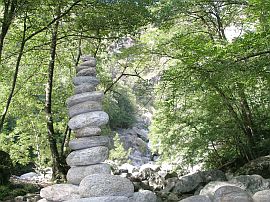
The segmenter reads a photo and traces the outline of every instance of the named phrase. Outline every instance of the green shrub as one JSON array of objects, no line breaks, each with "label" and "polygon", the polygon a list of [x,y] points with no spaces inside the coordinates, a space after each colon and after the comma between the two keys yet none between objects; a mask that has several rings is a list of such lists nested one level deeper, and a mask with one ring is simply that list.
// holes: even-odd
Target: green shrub
[{"label": "green shrub", "polygon": [[11,159],[8,153],[4,152],[5,151],[0,151],[0,160],[1,158],[0,165],[0,185],[8,184],[10,176],[11,176],[12,169],[13,167]]}]

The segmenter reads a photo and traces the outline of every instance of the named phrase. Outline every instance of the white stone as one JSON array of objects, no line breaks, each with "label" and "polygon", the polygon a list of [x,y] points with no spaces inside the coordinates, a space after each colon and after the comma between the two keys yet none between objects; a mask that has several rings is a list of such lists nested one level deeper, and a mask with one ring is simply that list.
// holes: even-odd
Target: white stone
[{"label": "white stone", "polygon": [[79,184],[83,178],[84,178],[89,175],[96,174],[109,174],[111,173],[111,169],[109,165],[104,163],[100,163],[102,164],[98,164],[87,166],[72,167],[68,170],[67,177],[67,181],[72,184]]},{"label": "white stone", "polygon": [[254,202],[270,202],[270,189],[266,190],[264,190],[256,192],[253,196],[253,198]]},{"label": "white stone", "polygon": [[49,186],[42,189],[41,188],[40,195],[43,199],[44,198],[49,201],[63,201],[73,199],[78,199],[80,198],[79,191],[79,187],[75,185],[69,184],[54,184],[56,185]]},{"label": "white stone", "polygon": [[67,101],[67,106],[70,107],[79,103],[87,101],[94,101],[101,102],[102,99],[104,95],[103,92],[99,91],[96,91],[92,92],[88,92],[80,94],[77,94],[68,98]]},{"label": "white stone", "polygon": [[133,185],[128,179],[117,176],[106,174],[93,174],[95,175],[90,175],[84,178],[81,182],[79,186],[80,196],[84,198],[89,197],[112,196],[124,196],[129,197],[133,195],[134,191],[134,189]]},{"label": "white stone", "polygon": [[87,101],[80,103],[73,106],[68,109],[69,115],[69,117],[73,117],[77,115],[93,111],[101,111],[102,109],[101,103],[100,102],[92,101]]},{"label": "white stone", "polygon": [[70,166],[76,166],[91,165],[103,162],[105,160],[108,158],[108,148],[103,146],[98,146],[100,147],[93,147],[91,148],[74,151],[69,154],[66,159],[67,164]]},{"label": "white stone", "polygon": [[108,146],[109,142],[109,137],[107,136],[94,136],[90,137],[86,137],[74,139],[69,142],[69,146],[71,150],[77,150],[89,148],[93,147],[102,146]]},{"label": "white stone", "polygon": [[90,112],[78,115],[71,118],[68,123],[69,128],[73,130],[83,128],[89,126],[94,126],[98,127],[107,124],[109,120],[109,117],[107,113],[102,111],[93,111],[95,112]]}]

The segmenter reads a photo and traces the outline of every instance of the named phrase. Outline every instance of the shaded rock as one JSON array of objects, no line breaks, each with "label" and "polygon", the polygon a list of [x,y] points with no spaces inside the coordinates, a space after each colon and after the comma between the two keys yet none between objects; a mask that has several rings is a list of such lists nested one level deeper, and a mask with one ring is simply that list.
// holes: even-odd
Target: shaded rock
[{"label": "shaded rock", "polygon": [[237,176],[231,179],[229,182],[237,185],[243,189],[247,191],[253,195],[255,193],[259,191],[269,189],[270,187],[270,181],[265,179],[262,177],[258,175],[239,175],[241,176]]},{"label": "shaded rock", "polygon": [[195,195],[197,196],[192,196],[184,199],[179,202],[211,202],[211,201],[207,196],[201,195]]},{"label": "shaded rock", "polygon": [[88,68],[90,67],[82,69],[79,71],[78,70],[77,76],[96,76],[96,70],[93,66],[93,68]]},{"label": "shaded rock", "polygon": [[87,101],[92,101],[101,102],[102,99],[104,95],[103,92],[97,91],[93,91],[95,92],[88,92],[80,94],[77,94],[68,98],[67,101],[67,106],[70,107],[79,103]]},{"label": "shaded rock", "polygon": [[77,150],[89,148],[93,147],[102,146],[108,146],[109,142],[109,137],[107,136],[94,136],[90,137],[85,137],[74,139],[69,142],[69,146],[71,150]]},{"label": "shaded rock", "polygon": [[109,117],[107,113],[102,111],[93,111],[95,112],[90,112],[78,115],[73,117],[69,120],[68,125],[72,130],[77,129],[83,128],[89,126],[96,126],[98,127],[107,124],[109,120]]},{"label": "shaded rock", "polygon": [[67,177],[68,182],[74,184],[79,184],[83,178],[89,175],[96,174],[110,174],[111,172],[110,166],[107,164],[103,164],[103,163],[101,164],[97,164],[88,166],[72,167],[68,170]]},{"label": "shaded rock", "polygon": [[79,187],[75,185],[69,184],[54,184],[56,185],[49,186],[42,189],[41,188],[40,195],[43,199],[44,198],[49,201],[63,201],[73,199],[78,199],[80,198],[79,191]]},{"label": "shaded rock", "polygon": [[86,149],[79,150],[71,152],[66,159],[66,161],[69,166],[73,166],[90,165],[100,163],[107,159],[108,155],[108,148],[103,146],[98,146],[100,147],[94,147]]},{"label": "shaded rock", "polygon": [[152,192],[148,190],[141,190],[143,191],[135,192],[133,195],[130,199],[130,202],[156,202],[157,198],[155,194],[155,193]]},{"label": "shaded rock", "polygon": [[256,174],[262,176],[262,177],[267,179],[270,178],[270,155],[266,156],[260,157],[254,160],[253,160],[246,164],[242,167],[238,169],[237,174],[238,175],[249,175]]},{"label": "shaded rock", "polygon": [[97,127],[85,127],[80,129],[74,130],[75,134],[75,137],[87,137],[91,136],[100,135],[101,131],[101,129]]},{"label": "shaded rock", "polygon": [[200,184],[202,181],[202,179],[200,175],[198,174],[193,174],[191,175],[187,175],[180,178],[175,185],[175,186],[172,191],[174,193],[186,193],[194,191]]},{"label": "shaded rock", "polygon": [[215,191],[214,196],[214,201],[217,202],[229,201],[231,202],[235,201],[236,202],[250,202],[248,201],[252,202],[252,199],[250,195],[242,189],[238,187],[234,186],[222,186]]},{"label": "shaded rock", "polygon": [[102,197],[98,197],[84,198],[83,198],[75,200],[69,200],[66,202],[127,202],[129,201],[128,197],[120,196],[106,196]]},{"label": "shaded rock", "polygon": [[86,101],[81,103],[80,103],[73,106],[69,108],[69,117],[73,117],[77,115],[89,112],[96,111],[101,111],[102,107],[100,102],[92,101]]},{"label": "shaded rock", "polygon": [[91,92],[96,90],[96,86],[95,85],[87,84],[83,84],[81,85],[75,86],[74,90],[74,94],[79,94],[87,92]]},{"label": "shaded rock", "polygon": [[90,175],[84,178],[81,182],[79,186],[80,196],[83,197],[90,197],[109,196],[124,196],[129,197],[133,195],[134,189],[133,185],[128,179],[117,176],[106,174],[93,174],[95,175]]},{"label": "shaded rock", "polygon": [[264,191],[259,191],[254,194],[253,197],[254,202],[270,202],[270,190],[262,190]]},{"label": "shaded rock", "polygon": [[94,86],[97,86],[99,84],[99,80],[95,77],[89,76],[76,76],[78,77],[74,77],[73,80],[73,84],[76,86],[84,84],[90,84]]}]

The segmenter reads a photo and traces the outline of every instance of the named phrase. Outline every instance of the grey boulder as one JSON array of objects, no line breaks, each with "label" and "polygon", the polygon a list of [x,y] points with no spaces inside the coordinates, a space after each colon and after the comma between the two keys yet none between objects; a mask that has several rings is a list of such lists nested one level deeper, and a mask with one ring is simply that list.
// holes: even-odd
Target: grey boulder
[{"label": "grey boulder", "polygon": [[89,148],[93,147],[102,146],[108,146],[109,142],[109,137],[107,136],[94,136],[90,137],[86,137],[74,139],[69,142],[69,146],[71,150],[77,150]]},{"label": "grey boulder", "polygon": [[80,198],[79,191],[79,187],[75,185],[69,184],[54,184],[56,185],[49,186],[42,189],[41,188],[40,195],[43,199],[44,198],[49,201],[63,201],[71,199],[78,199]]},{"label": "grey boulder", "polygon": [[73,130],[83,128],[87,126],[96,126],[98,127],[107,124],[109,120],[109,117],[107,113],[102,111],[93,111],[95,112],[90,112],[78,115],[71,118],[68,123],[69,128]]},{"label": "grey boulder", "polygon": [[75,184],[79,184],[83,178],[84,178],[89,175],[96,174],[109,174],[111,173],[111,169],[109,165],[104,163],[100,163],[102,164],[98,164],[87,166],[72,167],[68,170],[67,177],[67,181],[70,183]]},{"label": "grey boulder", "polygon": [[74,130],[75,134],[75,137],[86,137],[100,135],[101,131],[101,129],[97,127],[85,127],[80,129]]},{"label": "grey boulder", "polygon": [[91,148],[74,151],[69,154],[66,159],[67,164],[70,166],[76,166],[91,165],[95,164],[100,163],[107,159],[108,155],[108,148],[103,146],[98,146],[100,147],[93,147]]},{"label": "grey boulder", "polygon": [[76,86],[83,84],[90,84],[96,86],[99,84],[99,80],[95,77],[91,76],[76,76],[78,77],[74,77],[73,80],[73,84]]},{"label": "grey boulder", "polygon": [[93,111],[101,111],[102,107],[100,102],[92,101],[86,101],[81,103],[80,103],[73,106],[68,109],[69,115],[69,117],[73,117],[77,115]]},{"label": "grey boulder", "polygon": [[88,92],[80,94],[77,94],[68,98],[67,101],[67,106],[70,107],[79,103],[87,101],[94,101],[101,102],[102,99],[104,95],[103,92],[97,91],[93,91],[95,92]]},{"label": "grey boulder", "polygon": [[211,201],[207,196],[201,195],[195,195],[197,196],[192,196],[181,200],[180,202],[211,202]]},{"label": "grey boulder", "polygon": [[133,195],[130,199],[129,202],[155,202],[157,201],[157,197],[156,196],[152,191],[146,190],[141,190],[143,191],[135,192]]},{"label": "grey boulder", "polygon": [[134,188],[133,185],[128,179],[117,176],[106,174],[93,174],[95,175],[90,175],[84,178],[81,182],[79,186],[79,188],[80,196],[84,198],[89,197],[112,196],[124,196],[128,197],[132,196],[134,192]]},{"label": "grey boulder", "polygon": [[122,196],[106,196],[102,197],[98,197],[84,198],[83,198],[75,200],[69,200],[66,202],[127,202],[130,200],[126,197]]}]

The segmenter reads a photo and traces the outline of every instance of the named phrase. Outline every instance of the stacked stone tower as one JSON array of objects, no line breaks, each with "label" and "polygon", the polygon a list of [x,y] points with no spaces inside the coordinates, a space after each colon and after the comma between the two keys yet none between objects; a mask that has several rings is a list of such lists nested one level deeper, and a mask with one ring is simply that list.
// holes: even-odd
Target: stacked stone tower
[{"label": "stacked stone tower", "polygon": [[108,122],[109,118],[107,114],[102,109],[102,104],[103,92],[96,91],[96,87],[99,83],[99,81],[96,77],[96,59],[88,56],[82,57],[82,62],[76,69],[77,74],[75,78],[73,78],[73,83],[75,86],[74,95],[67,100],[67,103],[70,120],[68,124],[70,128],[74,131],[76,139],[71,140],[69,145],[72,151],[68,156],[66,160],[70,168],[67,175],[68,184],[59,184],[48,187],[41,190],[41,197],[42,197],[49,201],[79,201],[100,202],[105,201],[120,202],[129,201],[129,197],[133,195],[134,189],[133,185],[128,179],[111,175],[110,166],[102,162],[108,158],[109,149],[108,148],[109,138],[106,136],[100,135],[101,131],[100,127]]}]

